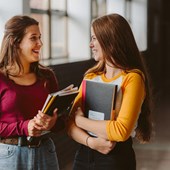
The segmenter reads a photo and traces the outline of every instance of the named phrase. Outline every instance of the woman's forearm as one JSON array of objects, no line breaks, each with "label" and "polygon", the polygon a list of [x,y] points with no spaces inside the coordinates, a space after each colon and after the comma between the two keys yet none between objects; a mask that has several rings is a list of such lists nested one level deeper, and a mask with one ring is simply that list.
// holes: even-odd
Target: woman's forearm
[{"label": "woman's forearm", "polygon": [[106,131],[106,125],[107,121],[101,120],[95,120],[89,119],[85,117],[81,116],[77,116],[75,120],[77,126],[84,130],[89,131],[93,133],[99,137],[106,139],[108,139]]},{"label": "woman's forearm", "polygon": [[107,154],[115,147],[116,143],[116,142],[109,141],[103,138],[98,137],[96,138],[97,137],[92,137],[89,135],[83,130],[78,127],[75,124],[71,126],[68,132],[69,135],[77,142],[93,149],[103,154]]},{"label": "woman's forearm", "polygon": [[77,142],[84,145],[87,145],[86,140],[89,135],[83,130],[75,125],[74,123],[69,129],[68,134],[72,138]]}]

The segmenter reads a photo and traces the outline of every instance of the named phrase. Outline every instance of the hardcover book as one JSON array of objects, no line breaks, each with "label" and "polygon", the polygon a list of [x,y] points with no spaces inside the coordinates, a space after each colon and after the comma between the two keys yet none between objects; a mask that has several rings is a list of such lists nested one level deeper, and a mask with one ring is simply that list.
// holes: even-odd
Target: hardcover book
[{"label": "hardcover book", "polygon": [[83,96],[83,107],[86,118],[87,117],[91,119],[100,120],[109,120],[113,119],[112,116],[112,111],[115,110],[116,101],[117,91],[117,85],[99,82],[97,82],[90,80],[83,80]]},{"label": "hardcover book", "polygon": [[[83,80],[82,87],[83,92],[82,90],[83,109],[85,116],[86,117],[90,119],[97,120],[111,120],[113,119],[112,114],[115,109],[117,92],[117,85],[99,82],[97,82],[90,80]],[[88,131],[87,133],[88,133],[92,136],[96,137],[97,136],[93,133]]]},{"label": "hardcover book", "polygon": [[69,109],[78,93],[78,87],[74,87],[74,85],[71,85],[62,90],[54,93],[52,93],[48,95],[46,100],[42,109],[42,112],[49,115],[52,115],[55,108],[59,109],[58,110],[57,113],[59,117],[64,111],[65,111]]},{"label": "hardcover book", "polygon": [[[42,110],[43,113],[52,116],[54,110],[55,108],[59,109],[57,111],[58,118],[59,117],[66,113],[66,114],[69,113],[69,109],[70,109],[74,100],[78,93],[78,87],[74,87],[74,85],[70,84],[72,85],[70,85],[64,89],[60,91],[53,93],[52,93],[48,95],[44,104]],[[28,135],[27,140],[31,142],[34,138],[34,137],[29,136]],[[46,134],[51,132],[49,131],[43,131],[41,135],[45,135]]]}]

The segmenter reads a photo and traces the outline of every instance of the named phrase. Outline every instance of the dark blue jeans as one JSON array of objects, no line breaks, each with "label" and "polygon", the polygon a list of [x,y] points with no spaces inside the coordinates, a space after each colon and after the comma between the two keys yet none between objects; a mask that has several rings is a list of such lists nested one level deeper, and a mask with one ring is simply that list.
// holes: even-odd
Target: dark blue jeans
[{"label": "dark blue jeans", "polygon": [[76,153],[73,168],[73,170],[136,170],[136,162],[135,155],[134,151],[132,147],[132,140],[130,137],[127,141],[123,142],[118,142],[113,150],[108,154],[107,155],[103,154],[102,154],[83,145],[82,144]]}]

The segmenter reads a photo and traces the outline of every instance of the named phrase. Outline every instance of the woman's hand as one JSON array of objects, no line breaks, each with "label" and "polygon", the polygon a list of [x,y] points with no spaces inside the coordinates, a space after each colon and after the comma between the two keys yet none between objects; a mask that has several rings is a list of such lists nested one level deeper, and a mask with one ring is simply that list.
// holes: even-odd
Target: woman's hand
[{"label": "woman's hand", "polygon": [[46,130],[50,130],[55,124],[57,119],[57,109],[55,109],[52,116],[47,115],[40,111],[38,113],[34,118],[35,124],[35,128],[42,131]]},{"label": "woman's hand", "polygon": [[75,120],[76,126],[77,124],[79,120],[77,120],[81,117],[84,117],[84,113],[83,113],[81,108],[79,107],[78,107],[75,113]]},{"label": "woman's hand", "polygon": [[36,123],[34,119],[31,119],[28,124],[28,136],[35,136],[36,137],[41,135],[42,131],[37,129],[35,126],[36,126]]},{"label": "woman's hand", "polygon": [[75,113],[75,116],[84,116],[84,113],[83,113],[81,108],[79,107],[78,107]]},{"label": "woman's hand", "polygon": [[95,137],[89,137],[87,143],[90,148],[95,150],[103,154],[107,154],[115,147],[116,143],[116,142],[109,141],[103,138]]}]

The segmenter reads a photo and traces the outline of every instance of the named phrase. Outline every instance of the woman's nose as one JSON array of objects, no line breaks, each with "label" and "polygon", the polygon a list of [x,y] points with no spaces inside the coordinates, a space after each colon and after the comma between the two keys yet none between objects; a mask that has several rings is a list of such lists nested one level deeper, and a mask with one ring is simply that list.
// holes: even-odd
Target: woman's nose
[{"label": "woman's nose", "polygon": [[42,39],[38,40],[37,44],[40,46],[44,45],[43,44],[42,40],[40,40]]},{"label": "woman's nose", "polygon": [[89,45],[90,48],[93,48],[94,46],[92,42],[92,40]]}]

